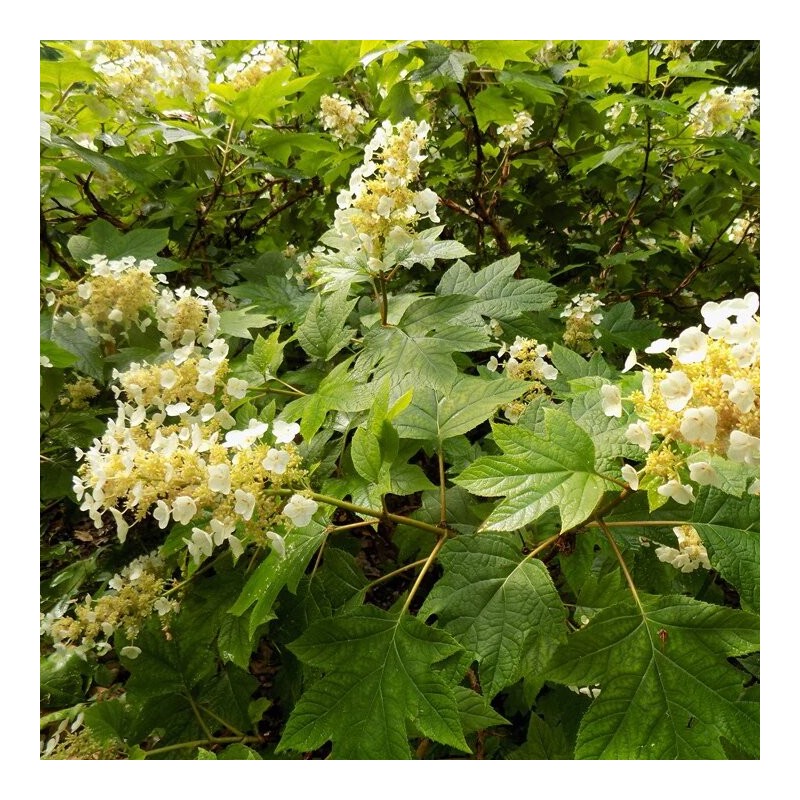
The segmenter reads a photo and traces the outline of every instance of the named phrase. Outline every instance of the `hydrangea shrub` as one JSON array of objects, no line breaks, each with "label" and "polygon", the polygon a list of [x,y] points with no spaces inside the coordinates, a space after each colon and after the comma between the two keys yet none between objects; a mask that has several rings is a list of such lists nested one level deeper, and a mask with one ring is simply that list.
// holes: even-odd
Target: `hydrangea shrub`
[{"label": "hydrangea shrub", "polygon": [[751,759],[759,755],[760,346],[757,43],[692,41],[49,41],[41,43],[41,135],[42,757],[48,759]]}]

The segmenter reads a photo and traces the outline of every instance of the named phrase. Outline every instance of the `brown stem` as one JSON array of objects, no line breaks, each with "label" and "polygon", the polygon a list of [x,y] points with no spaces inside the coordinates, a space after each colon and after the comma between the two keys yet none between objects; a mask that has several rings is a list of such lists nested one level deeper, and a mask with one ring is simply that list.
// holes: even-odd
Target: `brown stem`
[{"label": "brown stem", "polygon": [[97,197],[92,191],[90,185],[91,179],[95,173],[90,172],[85,179],[81,179],[80,175],[75,177],[86,198],[99,218],[103,219],[108,222],[121,231],[129,231],[129,226],[109,213],[102,205]]},{"label": "brown stem", "polygon": [[50,238],[43,210],[40,207],[40,241],[48,253],[51,259],[66,271],[69,276],[74,279],[78,277],[74,269],[59,252]]},{"label": "brown stem", "polygon": [[313,178],[309,186],[304,189],[274,208],[254,223],[241,229],[245,238],[252,236],[255,232],[281,213],[305,198],[319,191],[321,185],[317,178]]},{"label": "brown stem", "polygon": [[188,258],[191,253],[200,232],[207,218],[209,213],[219,197],[223,187],[226,176],[226,170],[234,128],[234,123],[232,122],[229,127],[224,147],[222,160],[219,172],[215,179],[209,200],[197,210],[197,222],[191,234],[183,255],[184,259]]}]

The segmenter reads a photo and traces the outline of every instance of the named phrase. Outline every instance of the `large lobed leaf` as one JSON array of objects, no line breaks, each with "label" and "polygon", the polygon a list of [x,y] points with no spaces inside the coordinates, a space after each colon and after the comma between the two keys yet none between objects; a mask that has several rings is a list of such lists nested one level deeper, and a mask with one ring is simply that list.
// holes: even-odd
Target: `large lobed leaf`
[{"label": "large lobed leaf", "polygon": [[407,759],[411,757],[406,727],[411,721],[424,736],[469,753],[462,730],[454,688],[434,666],[462,649],[448,633],[427,626],[414,617],[404,614],[399,616],[372,606],[364,606],[332,620],[324,620],[311,626],[290,648],[303,662],[324,672],[324,676],[308,687],[290,716],[277,750],[311,751],[332,740],[334,757],[346,759]]},{"label": "large lobed leaf", "polygon": [[734,503],[727,494],[713,487],[701,487],[694,507],[692,523],[706,546],[711,564],[739,593],[742,609],[750,611],[759,612],[760,578],[760,545],[759,522],[760,503],[758,497],[750,495]]},{"label": "large lobed leaf", "polygon": [[541,436],[518,426],[499,426],[494,428],[494,438],[505,455],[479,458],[456,479],[456,483],[478,495],[504,498],[483,524],[484,530],[515,530],[533,521],[554,505],[560,511],[562,530],[574,527],[588,518],[606,490],[616,485],[595,471],[595,451],[592,438],[564,412],[544,409],[545,435]]},{"label": "large lobed leaf", "polygon": [[445,388],[424,385],[415,389],[411,403],[397,418],[396,427],[400,437],[434,441],[439,444],[445,440],[469,431],[490,417],[498,407],[519,397],[529,387],[525,382],[501,378],[489,380],[467,375],[459,375]]},{"label": "large lobed leaf", "polygon": [[576,748],[576,759],[699,759],[726,758],[720,736],[752,756],[758,756],[758,703],[741,699],[744,674],[728,664],[725,657],[748,654],[758,649],[758,619],[747,613],[707,604],[683,596],[644,598],[642,611],[629,604],[619,604],[599,612],[586,627],[576,633],[555,653],[548,669],[548,678],[575,686],[600,685],[600,692],[582,720]]},{"label": "large lobed leaf", "polygon": [[421,612],[422,616],[437,615],[439,624],[479,660],[483,692],[491,698],[519,678],[524,653],[532,649],[551,652],[564,637],[566,613],[546,567],[538,560],[526,560],[520,552],[519,544],[500,534],[461,535],[447,542],[438,557],[445,571],[426,600]]},{"label": "large lobed leaf", "polygon": [[456,262],[443,276],[436,291],[439,296],[462,295],[475,299],[469,312],[500,320],[512,320],[527,312],[546,310],[554,304],[557,296],[557,289],[550,284],[537,279],[516,279],[514,275],[520,264],[520,254],[514,254],[474,272],[463,262]]}]

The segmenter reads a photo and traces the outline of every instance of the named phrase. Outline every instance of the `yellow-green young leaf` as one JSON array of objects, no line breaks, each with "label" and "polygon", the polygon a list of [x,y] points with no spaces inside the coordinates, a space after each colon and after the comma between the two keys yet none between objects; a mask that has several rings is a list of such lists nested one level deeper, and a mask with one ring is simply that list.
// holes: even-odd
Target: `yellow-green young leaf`
[{"label": "yellow-green young leaf", "polygon": [[519,397],[530,386],[524,382],[500,378],[491,380],[459,374],[449,387],[439,388],[424,385],[415,389],[412,403],[398,416],[395,426],[400,437],[435,441],[440,444],[445,440],[469,431],[490,417],[497,408]]},{"label": "yellow-green young leaf", "polygon": [[501,89],[496,87],[489,87],[479,92],[473,99],[473,105],[479,128],[484,132],[492,125],[500,125],[513,122],[515,118],[513,107],[514,101],[510,96]]},{"label": "yellow-green young leaf", "polygon": [[323,676],[308,687],[291,713],[276,752],[314,750],[330,739],[333,743],[332,757],[344,759],[411,759],[406,727],[410,721],[422,735],[465,752],[469,752],[462,730],[454,689],[455,688],[435,666],[462,649],[445,631],[426,626],[416,618],[406,614],[399,616],[373,606],[364,606],[336,618],[315,623],[289,647],[301,661],[323,672]]},{"label": "yellow-green young leaf", "polygon": [[240,309],[220,311],[220,332],[227,335],[245,339],[253,339],[250,329],[260,329],[274,322],[270,317],[255,310],[253,306]]},{"label": "yellow-green young leaf", "polygon": [[521,40],[480,40],[469,43],[470,49],[479,63],[486,63],[494,69],[502,69],[507,61],[531,62],[531,58],[527,54],[536,42]]},{"label": "yellow-green young leaf", "polygon": [[643,598],[643,612],[631,604],[617,605],[599,612],[586,627],[577,632],[555,653],[547,671],[547,678],[576,687],[599,686],[600,691],[582,720],[576,746],[576,759],[703,759],[726,758],[720,736],[757,758],[759,743],[759,707],[756,702],[740,699],[745,674],[728,664],[727,657],[751,653],[758,649],[758,618],[747,613],[704,603],[683,596]]},{"label": "yellow-green young leaf", "polygon": [[242,128],[257,119],[271,119],[275,111],[290,102],[290,96],[302,90],[316,76],[312,75],[292,78],[292,69],[286,68],[265,75],[252,87],[239,92],[232,86],[223,83],[212,85],[211,89],[220,99],[219,104]]},{"label": "yellow-green young leaf", "polygon": [[759,530],[760,502],[758,497],[748,495],[736,502],[732,502],[729,495],[713,487],[704,486],[700,489],[694,506],[692,524],[698,532],[707,549],[711,564],[739,593],[741,605],[744,610],[758,612],[760,591],[760,535]]},{"label": "yellow-green young leaf", "polygon": [[474,494],[492,497],[504,497],[481,527],[485,530],[516,530],[535,520],[551,507],[557,507],[561,516],[562,531],[577,526],[589,517],[606,490],[615,488],[615,484],[595,472],[595,448],[589,435],[564,412],[545,408],[545,435],[541,437],[519,426],[495,426],[494,439],[505,455],[479,458],[454,481]]},{"label": "yellow-green young leaf", "polygon": [[534,648],[548,656],[565,637],[566,612],[545,566],[539,560],[526,560],[520,549],[518,540],[497,534],[461,535],[447,542],[440,552],[439,559],[445,574],[435,585],[420,612],[422,616],[437,615],[438,623],[479,660],[481,684],[484,694],[491,698],[504,688],[519,679],[523,655]]},{"label": "yellow-green young leaf", "polygon": [[588,59],[586,66],[579,66],[572,69],[567,73],[573,76],[583,76],[600,81],[604,87],[610,84],[619,84],[626,88],[630,88],[637,83],[645,83],[648,77],[652,78],[659,63],[655,60],[651,61],[647,51],[643,50],[632,55],[623,54],[613,61],[604,58]]},{"label": "yellow-green young leaf", "polygon": [[364,384],[357,383],[348,373],[349,359],[336,365],[321,382],[314,393],[307,394],[286,405],[281,417],[287,421],[301,420],[301,434],[305,440],[310,440],[323,424],[327,414],[330,410],[349,412],[365,411],[371,405],[376,387],[376,383]]}]

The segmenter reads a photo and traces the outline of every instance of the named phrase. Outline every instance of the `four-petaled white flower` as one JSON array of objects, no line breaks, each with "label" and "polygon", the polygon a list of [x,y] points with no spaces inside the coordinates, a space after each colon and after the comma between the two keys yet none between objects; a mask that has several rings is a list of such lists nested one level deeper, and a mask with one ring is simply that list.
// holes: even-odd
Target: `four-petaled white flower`
[{"label": "four-petaled white flower", "polygon": [[159,382],[161,387],[168,390],[174,387],[178,383],[179,377],[175,370],[167,368],[162,370],[160,376],[160,380]]},{"label": "four-petaled white flower", "polygon": [[243,430],[233,430],[228,432],[225,437],[224,445],[227,447],[234,447],[238,449],[244,449],[249,447],[268,430],[268,424],[259,421],[255,419],[251,419],[247,429]]},{"label": "four-petaled white flower", "polygon": [[732,403],[743,413],[747,413],[754,407],[756,395],[752,385],[747,379],[735,379],[729,375],[723,375],[721,379],[722,385]]},{"label": "four-petaled white flower", "polygon": [[702,362],[706,355],[708,344],[706,336],[699,327],[690,327],[683,331],[679,336],[677,340],[676,358],[680,363],[687,364]]},{"label": "four-petaled white flower", "polygon": [[700,485],[717,485],[719,482],[719,476],[716,470],[707,461],[697,461],[689,464],[690,479]]},{"label": "four-petaled white flower", "polygon": [[213,540],[215,545],[220,545],[230,537],[234,532],[236,527],[233,521],[223,522],[213,517],[210,522],[210,526],[212,530]]},{"label": "four-petaled white flower", "polygon": [[618,386],[607,384],[603,384],[600,388],[601,401],[603,413],[607,416],[620,418],[622,415],[621,392]]},{"label": "four-petaled white flower", "polygon": [[674,346],[673,340],[664,338],[660,338],[651,343],[645,350],[646,353],[651,354],[658,354],[665,353]]},{"label": "four-petaled white flower", "polygon": [[171,512],[169,505],[164,500],[157,500],[156,507],[153,512],[153,516],[159,524],[159,529],[165,529],[168,525]]},{"label": "four-petaled white flower", "polygon": [[230,467],[226,462],[208,466],[208,485],[210,490],[216,492],[223,494],[228,494],[231,490],[231,472]]},{"label": "four-petaled white flower", "polygon": [[624,366],[622,370],[623,374],[627,372],[635,366],[637,362],[637,355],[635,349],[631,349],[625,361]]},{"label": "four-petaled white flower", "polygon": [[175,498],[172,511],[173,517],[176,522],[183,524],[188,524],[197,512],[197,507],[195,501],[192,497],[186,495],[182,495]]},{"label": "four-petaled white flower", "polygon": [[297,528],[301,528],[309,524],[319,505],[313,499],[297,494],[293,494],[282,513],[289,518]]},{"label": "four-petaled white flower", "polygon": [[196,564],[200,563],[204,557],[209,557],[213,554],[214,545],[213,538],[208,532],[193,526],[191,539],[182,539],[187,546],[189,552]]},{"label": "four-petaled white flower", "polygon": [[625,464],[621,469],[622,477],[632,490],[636,491],[639,487],[639,478],[636,470],[631,464]]},{"label": "four-petaled white flower", "polygon": [[673,411],[680,411],[687,405],[693,394],[693,386],[686,374],[680,371],[674,371],[659,383],[659,389],[663,397],[668,408]]},{"label": "four-petaled white flower", "polygon": [[128,524],[119,510],[113,507],[112,506],[109,510],[115,519],[117,527],[117,533],[120,543],[124,543],[126,539],[129,528]]},{"label": "four-petaled white flower", "polygon": [[256,498],[253,494],[241,489],[236,489],[234,494],[235,502],[234,512],[242,517],[246,521],[250,520],[254,511]]},{"label": "four-petaled white flower", "polygon": [[296,423],[287,423],[281,420],[276,420],[273,424],[273,434],[277,443],[291,443],[300,431],[300,426]]},{"label": "four-petaled white flower", "polygon": [[642,373],[642,393],[647,401],[651,398],[654,387],[654,374],[648,370]]},{"label": "four-petaled white flower", "polygon": [[716,438],[716,427],[718,419],[716,411],[711,406],[703,406],[698,408],[689,408],[684,411],[680,427],[681,435],[688,441],[694,443],[699,442],[707,444],[713,443]]},{"label": "four-petaled white flower", "polygon": [[288,452],[273,448],[269,448],[267,455],[262,461],[262,467],[266,470],[278,475],[285,474],[291,456]]},{"label": "four-petaled white flower", "polygon": [[653,434],[646,421],[639,422],[630,424],[626,430],[625,436],[628,441],[639,446],[645,451],[649,451],[653,440]]},{"label": "four-petaled white flower", "polygon": [[680,504],[685,505],[694,501],[693,486],[682,484],[677,480],[673,479],[658,487],[657,491],[660,495],[671,498]]},{"label": "four-petaled white flower", "polygon": [[237,399],[242,399],[244,398],[249,387],[249,383],[245,380],[244,380],[233,377],[227,381],[226,390],[229,395]]},{"label": "four-petaled white flower", "polygon": [[754,465],[758,465],[760,460],[760,439],[738,430],[733,430],[730,434],[727,455],[730,460]]},{"label": "four-petaled white flower", "polygon": [[284,538],[274,531],[267,531],[266,534],[267,538],[270,539],[272,548],[277,554],[280,559],[286,558],[286,548]]}]

